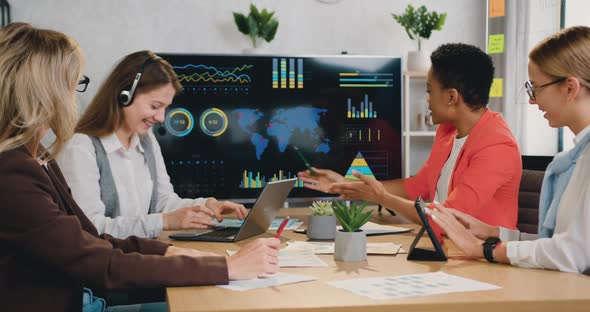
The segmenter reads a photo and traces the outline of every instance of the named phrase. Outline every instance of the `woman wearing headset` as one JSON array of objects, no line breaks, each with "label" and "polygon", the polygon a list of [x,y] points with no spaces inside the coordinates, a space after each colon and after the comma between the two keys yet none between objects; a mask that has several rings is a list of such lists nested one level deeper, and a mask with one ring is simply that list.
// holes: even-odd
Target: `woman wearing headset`
[{"label": "woman wearing headset", "polygon": [[221,213],[232,211],[242,220],[247,214],[247,210],[241,205],[227,201],[218,201],[213,198],[181,199],[175,194],[166,170],[160,147],[152,132],[152,125],[164,122],[166,108],[171,104],[174,97],[182,88],[170,64],[150,51],[140,51],[126,56],[119,62],[103,84],[81,118],[76,128],[76,133],[57,158],[74,197],[100,233],[106,233],[121,238],[133,235],[144,237],[157,237],[162,230],[204,228],[214,224],[213,218],[221,219]]}]

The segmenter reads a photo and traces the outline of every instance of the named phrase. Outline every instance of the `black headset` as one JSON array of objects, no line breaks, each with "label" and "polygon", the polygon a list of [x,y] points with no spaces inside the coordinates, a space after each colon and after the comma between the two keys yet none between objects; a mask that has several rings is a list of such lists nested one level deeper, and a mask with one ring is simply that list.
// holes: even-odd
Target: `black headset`
[{"label": "black headset", "polygon": [[135,76],[135,78],[129,90],[122,90],[119,96],[119,103],[123,106],[128,106],[132,103],[135,92],[140,80],[146,66],[152,62],[156,62],[157,61],[150,57],[143,62],[139,69],[139,70]]}]

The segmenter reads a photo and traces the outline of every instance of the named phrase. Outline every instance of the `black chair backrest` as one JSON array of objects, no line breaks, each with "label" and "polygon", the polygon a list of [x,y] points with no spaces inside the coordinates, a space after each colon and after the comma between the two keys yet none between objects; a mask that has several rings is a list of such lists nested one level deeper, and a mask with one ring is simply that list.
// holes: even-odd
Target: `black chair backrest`
[{"label": "black chair backrest", "polygon": [[545,171],[549,163],[553,160],[554,156],[537,156],[523,155],[522,157],[521,155],[523,169],[534,170]]},{"label": "black chair backrest", "polygon": [[518,204],[519,208],[518,213],[518,222],[517,226],[520,231],[533,234],[536,234],[538,229],[538,216],[540,193],[544,172],[545,171],[529,170],[524,169],[523,172],[520,184],[519,191]]}]

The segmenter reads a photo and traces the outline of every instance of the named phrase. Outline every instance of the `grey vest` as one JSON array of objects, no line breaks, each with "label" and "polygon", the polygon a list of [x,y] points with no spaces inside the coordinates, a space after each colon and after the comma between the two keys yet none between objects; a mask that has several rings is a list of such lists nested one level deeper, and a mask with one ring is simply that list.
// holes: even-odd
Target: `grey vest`
[{"label": "grey vest", "polygon": [[[101,198],[105,206],[105,216],[113,218],[121,215],[119,199],[116,187],[108,159],[106,152],[99,138],[93,136],[89,136],[94,146],[96,155],[96,160],[100,175],[99,182]],[[140,144],[144,150],[144,154],[153,183],[153,185],[148,214],[150,214],[155,212],[157,201],[157,174],[155,157],[151,140],[148,135],[140,136]]]}]

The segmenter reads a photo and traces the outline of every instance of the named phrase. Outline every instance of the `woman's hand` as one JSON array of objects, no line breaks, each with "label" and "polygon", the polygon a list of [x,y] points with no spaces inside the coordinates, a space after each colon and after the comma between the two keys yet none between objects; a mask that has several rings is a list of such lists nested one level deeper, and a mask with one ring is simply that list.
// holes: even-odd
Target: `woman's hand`
[{"label": "woman's hand", "polygon": [[213,214],[220,223],[223,219],[222,214],[224,213],[231,212],[235,213],[236,217],[240,220],[242,220],[248,215],[248,211],[243,205],[231,202],[232,201],[219,201],[214,198],[210,198],[206,201],[205,205]]},{"label": "woman's hand", "polygon": [[333,183],[328,190],[333,193],[341,194],[341,198],[353,200],[357,199],[375,203],[380,203],[387,192],[382,183],[371,177],[366,176],[355,170],[352,170],[353,175],[359,179],[359,181],[353,182],[345,182]]},{"label": "woman's hand", "polygon": [[228,273],[230,280],[252,279],[265,274],[270,274],[278,272],[279,268],[279,258],[280,240],[275,238],[260,238],[244,246],[235,254],[227,257]]},{"label": "woman's hand", "polygon": [[316,175],[311,175],[311,172],[308,170],[299,172],[298,175],[299,180],[304,181],[304,187],[314,190],[326,193],[330,193],[329,189],[331,184],[333,183],[345,181],[345,178],[341,175],[331,170],[327,169],[320,169],[313,167],[312,168]]},{"label": "woman's hand", "polygon": [[[469,230],[469,232],[478,238],[484,240],[490,237],[499,237],[499,228],[496,226],[492,226],[485,223],[468,214],[462,212],[455,209],[446,209],[446,211],[454,216],[458,221],[462,223],[465,228]],[[436,204],[437,208],[445,209],[445,207],[440,204]]]},{"label": "woman's hand", "polygon": [[209,209],[199,206],[195,206],[191,207],[187,207],[178,209],[174,211],[163,214],[163,226],[164,230],[193,229],[204,229],[215,224],[213,220],[214,213]]},{"label": "woman's hand", "polygon": [[483,241],[474,236],[455,216],[451,211],[454,208],[446,208],[439,204],[435,208],[427,209],[426,213],[431,216],[432,220],[444,230],[446,234],[461,251],[469,257],[475,258],[479,258],[483,257],[483,246],[482,248]]}]

